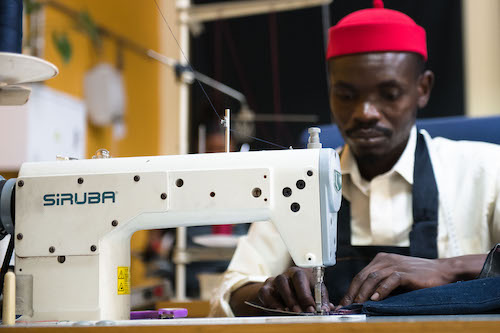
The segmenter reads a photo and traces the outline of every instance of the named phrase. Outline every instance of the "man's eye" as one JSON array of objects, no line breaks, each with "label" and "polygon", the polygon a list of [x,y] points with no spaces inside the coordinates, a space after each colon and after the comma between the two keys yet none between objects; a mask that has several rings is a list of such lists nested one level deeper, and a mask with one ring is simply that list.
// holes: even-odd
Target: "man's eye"
[{"label": "man's eye", "polygon": [[395,101],[400,98],[402,94],[400,90],[398,89],[389,89],[387,90],[383,90],[381,93],[382,97],[387,100],[390,101]]},{"label": "man's eye", "polygon": [[347,91],[335,91],[334,93],[335,97],[341,100],[345,101],[349,101],[354,99],[355,98],[355,94],[351,92]]}]

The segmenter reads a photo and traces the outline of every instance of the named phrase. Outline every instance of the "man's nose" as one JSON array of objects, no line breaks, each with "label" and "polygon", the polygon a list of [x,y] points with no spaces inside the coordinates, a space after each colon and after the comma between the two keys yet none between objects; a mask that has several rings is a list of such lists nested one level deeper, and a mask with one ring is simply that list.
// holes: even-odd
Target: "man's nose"
[{"label": "man's nose", "polygon": [[373,102],[367,101],[364,102],[359,104],[356,109],[354,116],[357,121],[364,122],[371,122],[380,120],[381,116],[381,114],[379,110]]}]

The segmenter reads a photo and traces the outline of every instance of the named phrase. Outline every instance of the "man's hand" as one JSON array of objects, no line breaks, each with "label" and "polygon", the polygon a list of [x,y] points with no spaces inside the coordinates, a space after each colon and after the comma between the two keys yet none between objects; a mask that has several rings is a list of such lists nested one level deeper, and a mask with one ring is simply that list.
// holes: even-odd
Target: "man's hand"
[{"label": "man's hand", "polygon": [[[275,277],[267,279],[264,284],[260,289],[258,293],[258,297],[264,307],[275,309],[297,312],[315,312],[314,287],[314,282],[312,270],[295,267],[291,267],[286,272]],[[322,298],[323,302],[322,309],[328,312],[335,307],[329,302],[328,293],[324,284],[322,285]]]},{"label": "man's hand", "polygon": [[368,266],[355,276],[346,294],[341,301],[339,305],[344,306],[354,303],[362,303],[368,300],[378,301],[387,297],[393,291],[397,288],[402,288],[408,290],[413,290],[438,286],[462,280],[474,278],[480,271],[485,258],[485,255],[474,255],[443,259],[427,259],[384,253],[379,253]]}]

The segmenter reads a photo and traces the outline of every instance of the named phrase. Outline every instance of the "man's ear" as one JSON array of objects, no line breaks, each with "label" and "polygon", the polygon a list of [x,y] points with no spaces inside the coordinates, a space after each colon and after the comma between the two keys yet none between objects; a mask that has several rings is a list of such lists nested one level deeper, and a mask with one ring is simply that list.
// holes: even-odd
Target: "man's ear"
[{"label": "man's ear", "polygon": [[419,95],[418,100],[418,108],[420,109],[426,106],[429,100],[431,92],[434,82],[434,75],[432,71],[428,70],[427,70],[419,76],[418,81],[418,91]]}]

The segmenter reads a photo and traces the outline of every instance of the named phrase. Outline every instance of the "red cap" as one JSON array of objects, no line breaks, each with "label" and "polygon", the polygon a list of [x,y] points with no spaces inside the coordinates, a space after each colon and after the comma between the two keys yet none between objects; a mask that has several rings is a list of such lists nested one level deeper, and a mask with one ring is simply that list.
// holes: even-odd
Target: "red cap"
[{"label": "red cap", "polygon": [[426,32],[422,27],[418,25],[408,16],[398,11],[383,8],[383,4],[382,0],[374,0],[373,3],[375,8],[365,9],[357,11],[346,16],[342,19],[334,26],[329,29],[329,40],[327,54],[327,59],[339,56],[359,53],[393,51],[412,52],[422,55],[425,61],[427,60]]}]

